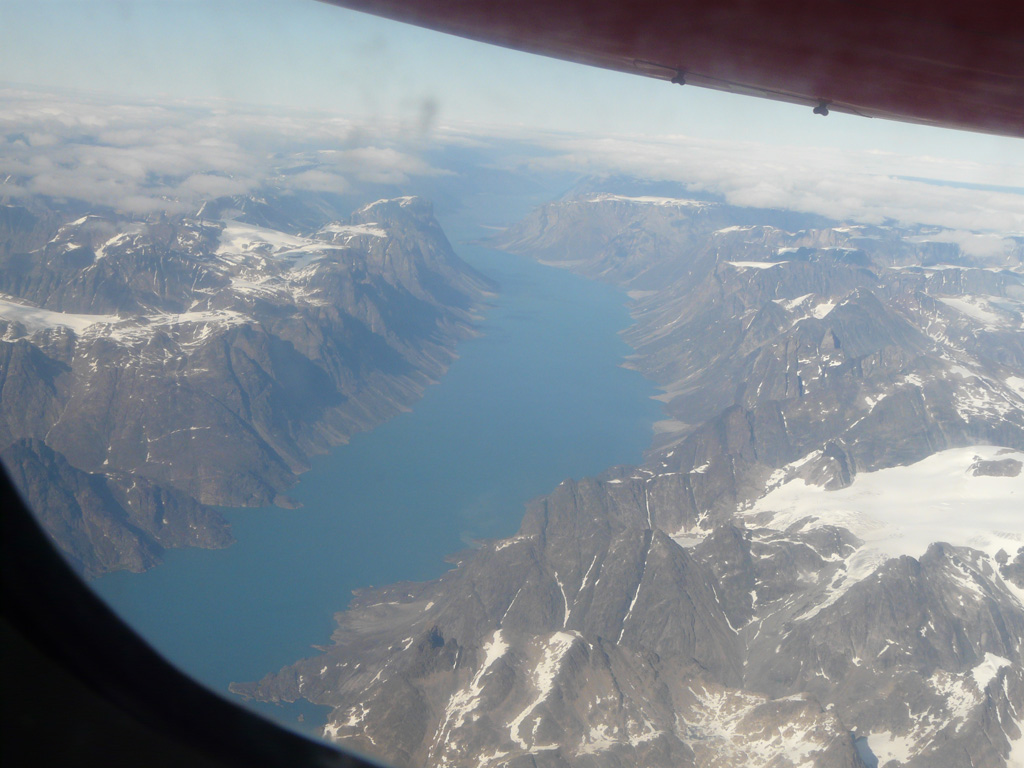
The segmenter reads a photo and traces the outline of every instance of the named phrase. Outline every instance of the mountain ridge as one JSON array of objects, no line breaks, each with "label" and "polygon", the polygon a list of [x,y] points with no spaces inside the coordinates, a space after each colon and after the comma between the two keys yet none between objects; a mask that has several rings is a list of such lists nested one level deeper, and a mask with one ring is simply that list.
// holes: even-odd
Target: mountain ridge
[{"label": "mountain ridge", "polygon": [[563,485],[529,505],[518,535],[462,554],[439,581],[364,590],[338,618],[333,643],[322,654],[231,690],[266,701],[306,699],[333,707],[324,735],[399,765],[531,766],[646,765],[860,766],[871,763],[913,766],[1005,765],[1024,736],[1024,610],[1015,563],[1024,559],[1024,532],[1015,532],[1012,517],[995,522],[997,544],[978,551],[963,539],[862,562],[873,546],[863,528],[810,510],[779,517],[779,494],[805,483],[822,493],[858,492],[888,472],[918,472],[931,456],[956,455],[963,483],[1000,484],[1003,510],[1024,492],[1016,465],[1024,449],[1024,396],[1016,389],[1021,368],[1022,241],[1000,256],[969,254],[953,243],[923,242],[920,229],[831,223],[827,229],[796,232],[762,222],[772,212],[745,212],[710,201],[604,191],[551,203],[500,235],[499,246],[630,290],[635,324],[624,334],[635,350],[627,363],[663,386],[666,414],[644,463]]},{"label": "mountain ridge", "polygon": [[[123,486],[134,476],[202,504],[203,515],[188,518],[198,532],[191,545],[225,546],[227,523],[211,506],[294,505],[285,494],[312,457],[409,407],[454,359],[456,342],[473,334],[476,313],[490,293],[490,284],[456,257],[425,200],[403,198],[360,207],[345,224],[335,215],[310,234],[290,234],[240,220],[158,216],[145,221],[89,214],[64,223],[35,252],[7,254],[0,270],[0,336],[3,415],[0,438],[5,447],[27,439],[41,441],[71,467],[91,475],[80,483]],[[139,570],[158,561],[161,546],[150,531],[131,526],[118,504],[109,503],[105,523],[121,531],[122,557],[91,558],[82,526],[86,517],[103,518],[103,506],[94,494],[57,540],[91,575],[118,568]],[[59,485],[70,477],[62,468],[48,479],[39,471],[54,462],[22,442],[6,458],[32,464],[33,469],[10,467],[31,507],[43,501],[49,481]]]}]

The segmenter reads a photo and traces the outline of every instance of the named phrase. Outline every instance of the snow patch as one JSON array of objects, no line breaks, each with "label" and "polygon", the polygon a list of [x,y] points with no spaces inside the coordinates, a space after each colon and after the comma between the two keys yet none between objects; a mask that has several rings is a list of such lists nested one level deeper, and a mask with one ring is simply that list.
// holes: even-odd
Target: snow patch
[{"label": "snow patch", "polygon": [[53,311],[18,302],[9,297],[0,297],[0,319],[19,322],[31,333],[47,329],[62,327],[70,329],[78,336],[89,338],[106,338],[124,346],[144,342],[152,336],[155,329],[174,330],[181,338],[177,340],[185,346],[203,341],[216,330],[251,321],[248,317],[232,310],[210,310],[179,313],[163,313],[125,318],[108,314],[78,314]]},{"label": "snow patch", "polygon": [[577,750],[579,754],[597,754],[608,750],[620,743],[614,736],[614,729],[606,724],[591,725],[589,734],[581,745]]},{"label": "snow patch", "polygon": [[773,262],[761,262],[739,261],[727,261],[725,263],[738,269],[756,269],[763,270],[789,263],[787,261]]},{"label": "snow patch", "polygon": [[1009,376],[1005,381],[1006,385],[1015,393],[1023,399],[1024,399],[1024,378],[1013,376]]},{"label": "snow patch", "polygon": [[984,692],[987,687],[996,677],[999,670],[1012,665],[1010,661],[994,654],[986,652],[985,656],[983,661],[970,672],[980,691]]},{"label": "snow patch", "polygon": [[12,297],[0,296],[0,319],[22,323],[30,333],[47,328],[66,327],[81,335],[90,327],[97,324],[112,324],[120,322],[118,315],[96,314],[78,314],[59,312],[36,307],[16,300]]},{"label": "snow patch", "polygon": [[1011,742],[1010,752],[1007,759],[1007,768],[1024,768],[1024,722],[1018,726],[1022,733],[1021,737]]},{"label": "snow patch", "polygon": [[417,199],[415,196],[404,196],[402,197],[380,199],[364,206],[359,211],[360,213],[365,212],[379,205],[394,202],[398,202],[401,207],[407,207]]},{"label": "snow patch", "polygon": [[320,228],[319,233],[344,236],[346,240],[361,235],[382,238],[387,237],[388,233],[383,229],[373,224],[345,225],[338,223],[332,223]]},{"label": "snow patch", "polygon": [[109,239],[100,246],[94,253],[94,257],[97,261],[105,257],[107,248],[117,245],[129,237],[128,233],[120,233]]},{"label": "snow patch", "polygon": [[826,301],[818,304],[811,309],[811,315],[818,319],[822,319],[828,315],[837,304],[833,301]]},{"label": "snow patch", "polygon": [[518,536],[511,537],[500,541],[495,544],[495,551],[500,551],[519,542],[529,540],[534,537],[518,535]]},{"label": "snow patch", "polygon": [[792,311],[813,297],[812,292],[792,299],[774,299],[773,302],[781,306],[788,311]]},{"label": "snow patch", "polygon": [[467,687],[455,692],[449,700],[446,710],[444,722],[438,732],[438,741],[449,731],[462,727],[471,712],[479,705],[483,691],[483,679],[497,661],[503,657],[510,647],[502,635],[502,631],[499,629],[494,631],[483,647],[484,661]]},{"label": "snow patch", "polygon": [[[229,219],[225,224],[220,236],[220,242],[215,254],[221,257],[260,256],[291,260],[295,262],[295,267],[304,267],[312,260],[328,251],[335,251],[348,247],[319,240],[290,234]],[[367,234],[369,229],[362,233]]]},{"label": "snow patch", "polygon": [[906,762],[914,753],[912,740],[904,736],[898,736],[887,731],[871,732],[867,737],[868,746],[873,754],[877,757],[879,766],[884,765],[893,759],[898,763]]},{"label": "snow patch", "polygon": [[694,533],[679,532],[670,536],[670,538],[679,546],[685,549],[693,548],[704,541],[705,536],[697,535]]},{"label": "snow patch", "polygon": [[[737,511],[743,517],[759,516],[759,523],[782,531],[794,526],[806,530],[829,525],[846,528],[865,543],[846,560],[846,572],[839,572],[827,605],[890,558],[906,555],[919,558],[934,541],[975,548],[992,557],[1001,549],[1014,552],[1020,545],[1024,528],[1021,509],[1024,504],[1024,473],[1015,477],[974,476],[971,469],[975,461],[1011,458],[1024,461],[1024,452],[992,446],[977,446],[944,450],[914,464],[858,474],[850,487],[829,491],[798,478],[772,490],[749,507]],[[821,453],[815,452],[787,467],[796,468]],[[807,618],[825,606],[820,604]]]},{"label": "snow patch", "polygon": [[980,324],[987,330],[996,330],[1011,327],[1011,323],[999,313],[993,310],[988,300],[980,296],[963,296],[959,297],[938,297],[939,301]]},{"label": "snow patch", "polygon": [[683,199],[653,196],[628,196],[609,194],[599,194],[590,198],[585,202],[594,202],[617,201],[636,203],[641,204],[674,207],[685,207],[702,208],[707,207],[710,203],[688,199]]},{"label": "snow patch", "polygon": [[936,672],[929,679],[929,683],[939,696],[944,700],[946,709],[952,720],[958,722],[956,730],[959,731],[963,723],[980,700],[977,688],[968,684],[964,675],[953,675],[940,670]]},{"label": "snow patch", "polygon": [[704,689],[698,692],[690,688],[698,702],[679,718],[685,722],[688,743],[697,755],[697,765],[730,765],[766,768],[777,766],[799,766],[804,767],[820,764],[813,758],[838,737],[838,733],[825,722],[809,713],[801,713],[786,722],[775,723],[767,713],[775,708],[774,702],[758,695],[735,691],[711,691]]},{"label": "snow patch", "polygon": [[[565,656],[580,636],[576,632],[560,631],[551,635],[544,645],[541,658],[534,670],[532,677],[533,684],[537,691],[536,697],[510,724],[510,738],[524,750],[530,748],[522,734],[523,723],[547,697],[551,692]],[[541,749],[545,748],[534,745],[533,749]]]}]

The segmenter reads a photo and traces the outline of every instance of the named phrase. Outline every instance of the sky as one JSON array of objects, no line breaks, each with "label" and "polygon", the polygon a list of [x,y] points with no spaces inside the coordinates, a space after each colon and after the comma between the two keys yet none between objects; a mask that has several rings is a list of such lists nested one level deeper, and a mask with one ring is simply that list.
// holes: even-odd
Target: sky
[{"label": "sky", "polygon": [[415,122],[430,114],[438,122],[471,122],[571,131],[601,127],[604,132],[625,134],[672,134],[777,143],[874,148],[992,161],[1009,153],[1024,157],[1020,141],[831,114],[827,119],[813,116],[808,108],[720,93],[582,66],[468,41],[309,0],[0,0],[0,81],[91,90],[136,97],[185,99],[208,98],[338,112],[366,118],[397,117]]},{"label": "sky", "polygon": [[[0,172],[32,174],[35,192],[66,186],[60,167],[92,170],[78,181],[114,198],[131,199],[139,178],[182,170],[189,159],[206,172],[182,181],[174,192],[197,194],[246,190],[256,183],[251,169],[260,162],[250,136],[244,149],[240,137],[257,124],[297,142],[313,138],[338,152],[321,176],[307,176],[309,183],[340,183],[354,170],[361,177],[383,174],[442,172],[397,143],[399,134],[420,143],[470,141],[474,135],[531,140],[548,152],[522,161],[588,173],[615,172],[698,182],[739,204],[760,205],[781,201],[798,209],[878,221],[893,211],[899,219],[949,223],[960,230],[1024,231],[1024,196],[989,191],[972,194],[909,182],[906,177],[1013,187],[1024,187],[1024,141],[844,115],[816,116],[807,108],[625,75],[468,41],[309,0],[0,0],[0,89],[8,94],[0,119],[2,130],[32,129],[37,138],[32,147],[0,146]],[[141,114],[103,103],[135,103],[182,108],[200,103],[208,111],[191,125],[186,112]],[[93,148],[98,132],[113,136],[116,117],[136,133],[119,132],[110,150]],[[349,140],[362,126],[362,155]],[[56,149],[70,142],[75,146],[73,161]],[[62,109],[62,130],[45,126]],[[22,98],[41,91],[56,95]],[[141,146],[126,146],[133,135]]]}]

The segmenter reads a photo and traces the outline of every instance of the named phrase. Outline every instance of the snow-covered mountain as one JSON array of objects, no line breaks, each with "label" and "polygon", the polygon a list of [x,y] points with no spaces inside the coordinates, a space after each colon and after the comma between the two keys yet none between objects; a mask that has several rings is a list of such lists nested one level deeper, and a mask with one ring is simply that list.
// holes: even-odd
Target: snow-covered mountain
[{"label": "snow-covered mountain", "polygon": [[[169,545],[224,546],[231,538],[224,520],[206,505],[290,504],[284,494],[311,457],[409,406],[453,359],[455,343],[472,332],[473,311],[487,291],[488,283],[454,255],[428,204],[415,197],[368,204],[344,221],[329,218],[312,232],[282,231],[252,222],[272,202],[230,199],[206,206],[195,216],[133,220],[111,214],[79,216],[51,230],[27,225],[0,264],[0,439],[5,467],[65,550],[89,572],[149,567]],[[6,222],[58,221],[58,212],[12,214],[10,205]],[[234,218],[210,219],[211,212]]]},{"label": "snow-covered mountain", "polygon": [[265,700],[307,699],[334,707],[325,736],[403,766],[801,766],[1020,767],[1024,756],[1024,239],[1013,235],[985,245],[942,230],[842,223],[779,211],[742,209],[707,200],[592,189],[542,207],[500,237],[499,246],[617,284],[630,292],[635,323],[626,336],[636,351],[629,363],[662,386],[665,415],[643,467],[614,467],[599,477],[565,482],[529,507],[518,535],[462,554],[454,569],[436,581],[363,591],[342,615],[330,649],[235,691]]}]

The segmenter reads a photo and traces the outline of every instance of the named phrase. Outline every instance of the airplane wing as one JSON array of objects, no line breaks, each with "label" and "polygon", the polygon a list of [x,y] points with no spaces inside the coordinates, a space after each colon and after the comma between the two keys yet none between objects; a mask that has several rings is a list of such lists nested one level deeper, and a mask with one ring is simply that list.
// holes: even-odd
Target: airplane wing
[{"label": "airplane wing", "polygon": [[329,3],[484,42],[586,64],[676,82],[807,105],[820,115],[835,111],[1012,136],[1024,136],[1024,9],[1019,0],[967,2],[960,0],[642,0],[515,0],[322,0]]}]

